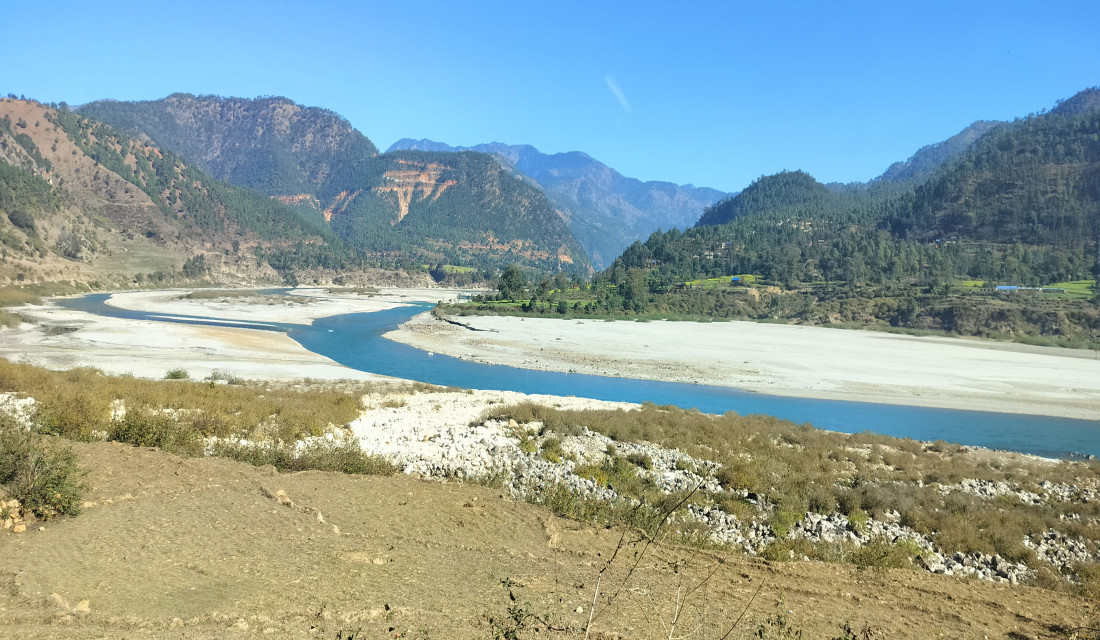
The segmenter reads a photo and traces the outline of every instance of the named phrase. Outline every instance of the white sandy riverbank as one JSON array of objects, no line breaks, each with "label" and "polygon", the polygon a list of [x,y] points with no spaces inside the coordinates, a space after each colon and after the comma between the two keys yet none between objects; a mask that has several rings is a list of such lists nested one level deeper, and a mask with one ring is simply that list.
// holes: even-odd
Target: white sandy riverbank
[{"label": "white sandy riverbank", "polygon": [[[49,305],[21,307],[17,312],[34,321],[15,329],[0,329],[0,358],[57,369],[92,367],[114,374],[132,374],[139,377],[160,378],[170,369],[182,368],[198,380],[216,371],[246,379],[290,380],[303,378],[368,380],[385,378],[345,367],[328,358],[308,351],[281,332],[108,318]],[[328,294],[322,289],[306,289],[293,292],[305,302],[273,301],[269,298],[257,297],[188,300],[179,298],[189,291],[127,292],[113,295],[107,303],[120,308],[177,315],[203,316],[231,321],[309,324],[316,318],[330,315],[383,310],[405,303],[457,298],[458,291],[439,289],[383,289],[376,295]]]},{"label": "white sandy riverbank", "polygon": [[192,315],[247,322],[269,322],[307,324],[318,318],[336,315],[386,310],[409,303],[422,302],[454,301],[466,291],[451,289],[409,289],[387,288],[371,294],[337,293],[333,294],[322,288],[300,288],[293,291],[287,296],[230,297],[188,299],[184,297],[190,291],[144,291],[113,294],[106,303],[117,308],[170,315]]},{"label": "white sandy riverbank", "polygon": [[1092,351],[1029,346],[985,340],[937,337],[918,337],[877,332],[742,322],[647,322],[545,319],[489,316],[456,318],[479,331],[460,328],[423,313],[386,337],[426,350],[486,362],[535,369],[721,385],[770,394],[976,410],[1100,419],[1100,362]]}]

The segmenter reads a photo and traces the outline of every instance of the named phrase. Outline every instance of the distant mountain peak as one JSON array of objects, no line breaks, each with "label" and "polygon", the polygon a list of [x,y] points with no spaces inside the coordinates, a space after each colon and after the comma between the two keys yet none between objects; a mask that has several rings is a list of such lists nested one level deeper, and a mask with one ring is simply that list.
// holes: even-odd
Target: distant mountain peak
[{"label": "distant mountain peak", "polygon": [[256,190],[316,217],[361,257],[377,260],[404,260],[491,268],[514,262],[549,271],[568,269],[582,273],[590,271],[589,260],[552,204],[539,190],[501,168],[501,164],[490,155],[475,153],[439,154],[440,145],[431,141],[405,141],[406,152],[379,155],[374,144],[337,113],[314,107],[303,107],[283,97],[242,98],[175,94],[163,100],[125,103],[96,102],[82,107],[80,112],[151,139],[202,166],[218,178]]},{"label": "distant mountain peak", "polygon": [[694,224],[705,208],[728,194],[713,189],[655,181],[644,182],[627,177],[584,152],[574,151],[546,154],[531,145],[512,145],[494,142],[467,147],[456,147],[430,140],[402,139],[390,146],[387,153],[403,150],[474,151],[492,155],[508,170],[525,177],[539,186],[569,222],[571,230],[588,252],[596,268],[603,268],[635,241],[645,238],[658,229],[687,228]]}]

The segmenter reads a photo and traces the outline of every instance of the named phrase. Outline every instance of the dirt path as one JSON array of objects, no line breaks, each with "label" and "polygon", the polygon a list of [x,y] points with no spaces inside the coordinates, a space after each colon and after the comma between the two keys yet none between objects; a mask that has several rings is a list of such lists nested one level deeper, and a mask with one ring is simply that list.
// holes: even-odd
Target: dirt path
[{"label": "dirt path", "polygon": [[[354,477],[314,472],[288,475],[218,459],[188,459],[118,444],[76,445],[92,487],[84,515],[45,524],[45,531],[0,535],[0,637],[24,638],[145,636],[162,638],[331,637],[363,628],[363,637],[475,638],[491,636],[488,616],[504,617],[512,595],[559,624],[580,625],[587,619],[598,570],[619,541],[619,533],[558,519],[544,509],[506,499],[492,488],[397,477]],[[647,555],[613,606],[596,620],[598,631],[634,638],[663,636],[681,575],[692,585],[720,557],[726,562],[703,593],[697,590],[683,616],[684,626],[701,623],[704,602],[709,625],[738,614],[763,582],[737,637],[747,637],[782,601],[782,613],[809,638],[834,638],[845,620],[857,628],[868,622],[891,638],[966,637],[1049,637],[1052,625],[1078,626],[1097,614],[1096,603],[1033,588],[989,584],[904,570],[880,571],[809,562],[771,563],[738,555],[702,555],[674,548]],[[621,561],[603,580],[605,598],[626,574]],[[689,561],[678,575],[663,561]],[[72,611],[86,599],[89,613]],[[280,489],[292,504],[280,502]]]}]

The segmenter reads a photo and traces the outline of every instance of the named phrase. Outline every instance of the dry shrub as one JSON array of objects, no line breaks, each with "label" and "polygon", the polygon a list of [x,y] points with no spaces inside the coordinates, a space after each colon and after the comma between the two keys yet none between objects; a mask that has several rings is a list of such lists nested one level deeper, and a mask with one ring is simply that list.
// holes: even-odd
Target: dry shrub
[{"label": "dry shrub", "polygon": [[171,383],[118,376],[108,376],[92,368],[57,372],[0,360],[0,391],[18,392],[37,399],[39,429],[78,440],[92,439],[94,431],[109,431],[111,401],[122,400],[127,411],[171,412],[183,428],[194,431],[197,436],[252,436],[289,441],[323,434],[330,425],[344,425],[359,416],[359,397],[358,393],[329,390],[302,390],[254,385],[214,385],[204,382],[175,381]]},{"label": "dry shrub", "polygon": [[55,439],[34,434],[6,414],[0,412],[0,485],[4,486],[7,494],[19,501],[24,509],[45,520],[58,516],[78,514],[85,489],[82,479],[85,472],[77,464],[76,457],[71,448]]},{"label": "dry shrub", "polygon": [[[706,498],[743,520],[756,519],[783,533],[808,510],[826,514],[835,510],[850,516],[866,514],[882,519],[887,511],[899,511],[902,523],[932,537],[944,551],[980,551],[1037,566],[1034,554],[1022,544],[1023,538],[1052,528],[1086,540],[1100,540],[1100,529],[1092,519],[1100,516],[1100,503],[1052,502],[1042,506],[1026,504],[1011,496],[990,500],[955,491],[943,496],[934,483],[953,484],[965,478],[1016,483],[1034,491],[1039,479],[1077,484],[1100,475],[1100,463],[1094,461],[1047,463],[1022,458],[994,457],[942,442],[927,447],[922,443],[870,433],[848,434],[822,431],[765,416],[709,415],[673,407],[645,404],[638,410],[599,410],[565,411],[526,403],[493,411],[495,417],[513,417],[520,422],[541,421],[549,430],[575,429],[582,425],[621,442],[645,441],[680,450],[696,458],[722,464],[715,476],[725,490],[750,492],[766,499],[775,508],[763,511],[726,492]],[[582,465],[575,471],[633,496],[646,493],[633,477],[615,468],[613,460],[602,465]],[[891,551],[883,561],[858,555],[844,559],[866,563],[904,566]],[[837,559],[834,552],[819,551],[797,555]],[[792,551],[783,543],[769,554]]]}]

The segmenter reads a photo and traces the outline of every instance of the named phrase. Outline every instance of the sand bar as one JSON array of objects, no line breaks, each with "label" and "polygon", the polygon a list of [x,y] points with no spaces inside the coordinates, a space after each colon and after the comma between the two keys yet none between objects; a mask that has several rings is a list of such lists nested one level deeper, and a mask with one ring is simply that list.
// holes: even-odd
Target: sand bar
[{"label": "sand bar", "polygon": [[386,288],[370,294],[339,293],[330,295],[324,288],[301,288],[293,290],[288,296],[238,297],[189,299],[184,297],[192,290],[166,291],[146,291],[115,293],[107,300],[107,304],[117,308],[161,314],[202,316],[236,321],[310,324],[317,318],[345,314],[380,311],[415,302],[453,301],[468,291],[453,289],[416,289]]},{"label": "sand bar", "polygon": [[471,316],[456,318],[477,331],[445,323],[423,313],[385,336],[422,349],[484,362],[536,369],[728,386],[777,395],[1056,416],[1100,420],[1100,361],[1094,351],[1031,346],[987,340],[940,337],[919,337],[878,332],[745,322],[643,322]]},{"label": "sand bar", "polygon": [[[292,380],[307,378],[369,380],[389,378],[351,369],[307,350],[281,332],[110,318],[48,305],[20,307],[17,312],[35,322],[22,324],[18,329],[0,329],[0,358],[56,369],[91,366],[112,374],[132,374],[139,377],[160,378],[170,369],[184,368],[193,379],[205,378],[215,371],[247,379]],[[309,324],[318,317],[338,314],[377,311],[408,303],[456,298],[461,292],[443,289],[384,289],[373,295],[341,294],[327,295],[323,289],[306,289],[293,292],[308,302],[273,302],[266,298],[180,299],[189,290],[129,292],[113,295],[107,303],[122,308],[167,314],[201,316],[231,321]]]}]

